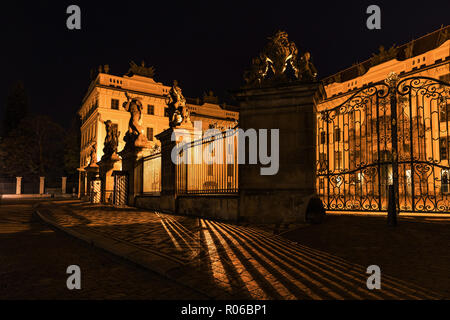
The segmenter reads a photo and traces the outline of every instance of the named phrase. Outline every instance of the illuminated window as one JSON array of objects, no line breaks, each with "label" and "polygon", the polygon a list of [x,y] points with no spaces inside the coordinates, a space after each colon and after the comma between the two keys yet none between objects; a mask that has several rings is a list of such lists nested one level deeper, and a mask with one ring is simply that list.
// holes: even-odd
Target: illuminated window
[{"label": "illuminated window", "polygon": [[343,165],[343,162],[342,151],[335,151],[334,154],[334,163],[335,169],[342,169]]},{"label": "illuminated window", "polygon": [[119,108],[119,100],[115,99],[111,99],[111,109],[118,110]]}]

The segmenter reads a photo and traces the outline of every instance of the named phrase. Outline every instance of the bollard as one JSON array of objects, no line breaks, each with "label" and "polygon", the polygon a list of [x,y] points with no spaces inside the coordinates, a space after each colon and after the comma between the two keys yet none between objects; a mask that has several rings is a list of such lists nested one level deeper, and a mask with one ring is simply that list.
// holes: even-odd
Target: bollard
[{"label": "bollard", "polygon": [[43,195],[45,191],[45,177],[40,177],[39,192],[40,195]]},{"label": "bollard", "polygon": [[20,195],[21,194],[22,186],[21,188],[22,184],[22,177],[16,177],[16,195]]},{"label": "bollard", "polygon": [[61,184],[61,192],[62,194],[66,194],[67,184],[67,177],[62,177]]}]

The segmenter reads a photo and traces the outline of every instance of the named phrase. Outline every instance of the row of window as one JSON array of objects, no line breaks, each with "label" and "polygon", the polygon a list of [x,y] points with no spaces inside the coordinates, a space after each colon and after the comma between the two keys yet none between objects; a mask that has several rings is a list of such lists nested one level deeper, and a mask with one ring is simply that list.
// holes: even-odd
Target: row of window
[{"label": "row of window", "polygon": [[85,130],[81,137],[81,143],[83,147],[87,145],[90,142],[95,139],[96,135],[96,125],[94,124],[89,127],[89,128]]},{"label": "row of window", "polygon": [[[414,66],[417,61],[417,64],[419,64],[421,60],[419,57],[417,60],[415,58],[412,62],[412,66],[413,64]],[[424,56],[422,59],[422,61],[423,63],[426,59]]]},{"label": "row of window", "polygon": [[122,85],[122,80],[116,79],[114,79],[110,78],[110,82],[112,83],[116,83]]},{"label": "row of window", "polygon": [[[146,109],[146,113],[149,115],[155,115],[155,106],[153,105],[148,104]],[[115,110],[119,110],[119,100],[117,99],[111,99],[111,109]],[[168,117],[168,109],[169,108],[165,107],[164,112],[164,116],[167,117]]]},{"label": "row of window", "polygon": [[[339,128],[335,128],[333,133],[333,137],[335,142],[340,142],[341,140],[341,129]],[[322,131],[320,134],[320,144],[325,144],[326,142],[326,132]]]}]

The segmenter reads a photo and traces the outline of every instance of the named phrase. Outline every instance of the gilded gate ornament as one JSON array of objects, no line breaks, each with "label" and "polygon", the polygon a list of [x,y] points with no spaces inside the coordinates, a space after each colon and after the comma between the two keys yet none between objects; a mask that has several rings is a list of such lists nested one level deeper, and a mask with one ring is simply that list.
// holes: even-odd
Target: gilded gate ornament
[{"label": "gilded gate ornament", "polygon": [[317,70],[312,63],[310,53],[306,52],[300,56],[297,48],[294,42],[289,42],[287,33],[283,31],[278,31],[274,36],[268,38],[269,41],[259,55],[259,56],[253,59],[250,69],[244,73],[244,78],[248,85],[256,84],[260,84],[265,80],[270,79],[277,82],[281,82],[290,80],[286,70],[291,69],[293,74],[291,80],[315,81],[317,77]]}]

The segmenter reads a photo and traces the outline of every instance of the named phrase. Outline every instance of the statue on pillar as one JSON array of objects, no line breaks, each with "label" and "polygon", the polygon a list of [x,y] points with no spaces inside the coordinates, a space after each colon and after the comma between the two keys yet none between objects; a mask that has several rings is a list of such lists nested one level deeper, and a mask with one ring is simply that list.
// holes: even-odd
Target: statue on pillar
[{"label": "statue on pillar", "polygon": [[91,167],[97,167],[97,163],[96,165],[97,159],[97,145],[95,141],[91,146],[90,153],[90,158],[88,166]]},{"label": "statue on pillar", "polygon": [[317,77],[317,71],[311,61],[311,56],[309,52],[300,55],[295,43],[288,40],[288,34],[283,31],[278,31],[274,36],[268,38],[269,41],[257,57],[253,59],[249,70],[244,73],[244,79],[247,83],[247,86],[257,86],[265,82],[279,83],[293,81],[315,81]]},{"label": "statue on pillar", "polygon": [[145,148],[150,147],[150,143],[145,136],[143,131],[142,124],[142,115],[143,107],[141,102],[138,98],[134,98],[130,97],[126,91],[125,94],[127,101],[123,103],[123,108],[130,113],[129,127],[127,133],[125,134],[124,141],[126,142],[125,149],[129,150],[137,148]]},{"label": "statue on pillar", "polygon": [[173,85],[169,92],[167,105],[168,105],[169,120],[169,124],[171,128],[178,126],[184,122],[190,122],[190,115],[186,105],[186,100],[182,93],[182,89],[178,85],[177,80],[173,80]]},{"label": "statue on pillar", "polygon": [[296,68],[296,75],[299,80],[309,81],[313,81],[316,80],[317,76],[317,70],[311,61],[311,56],[309,52],[305,52],[302,57],[298,60]]},{"label": "statue on pillar", "polygon": [[106,136],[104,142],[103,154],[102,160],[106,159],[111,160],[120,160],[120,159],[117,154],[120,132],[118,132],[117,127],[118,126],[114,126],[111,120],[108,120],[104,122],[106,130]]}]

